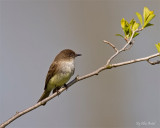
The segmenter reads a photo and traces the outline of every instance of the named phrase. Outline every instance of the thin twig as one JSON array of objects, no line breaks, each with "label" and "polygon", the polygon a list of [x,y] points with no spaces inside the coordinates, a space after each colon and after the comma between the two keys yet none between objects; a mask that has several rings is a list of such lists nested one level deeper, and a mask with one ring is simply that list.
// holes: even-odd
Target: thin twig
[{"label": "thin twig", "polygon": [[160,64],[160,60],[154,61],[156,62],[151,62],[149,58],[148,60],[146,61],[152,65]]},{"label": "thin twig", "polygon": [[103,42],[109,44],[115,51],[116,52],[119,50],[115,47],[116,46],[111,43],[111,42],[104,40],[103,41]]},{"label": "thin twig", "polygon": [[134,43],[133,42],[133,41],[131,42],[130,43],[124,50],[125,51],[129,50],[129,48],[130,50]]},{"label": "thin twig", "polygon": [[[106,64],[107,65],[109,65],[114,58],[119,54],[124,51],[129,50],[133,45],[133,41],[132,41],[135,33],[143,30],[143,28],[139,29],[138,29],[134,31],[133,30],[131,37],[129,38],[130,39],[124,38],[127,43],[119,50],[117,49],[115,54],[112,55],[108,60]],[[127,46],[131,45],[130,46],[130,47]]]},{"label": "thin twig", "polygon": [[[126,65],[135,63],[143,61],[147,61],[147,63],[149,59],[157,57],[160,55],[160,53],[157,53],[146,57],[133,60],[123,62],[115,64],[112,64],[111,67],[115,67],[113,68]],[[158,62],[157,64],[159,64]]]},{"label": "thin twig", "polygon": [[[126,49],[128,45],[130,45],[132,41],[133,37],[136,31],[137,33],[138,30],[135,31],[133,31],[131,36],[129,40],[126,40],[127,42],[121,49],[116,51],[116,53],[111,56],[108,60],[106,64],[107,65],[109,65],[114,58],[123,51],[124,51],[128,50]],[[132,45],[131,46],[132,48]]]}]

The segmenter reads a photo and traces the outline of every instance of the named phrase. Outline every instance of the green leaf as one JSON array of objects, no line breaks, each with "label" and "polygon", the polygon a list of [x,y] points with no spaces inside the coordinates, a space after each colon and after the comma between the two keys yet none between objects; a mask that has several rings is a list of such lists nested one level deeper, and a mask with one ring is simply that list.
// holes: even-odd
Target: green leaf
[{"label": "green leaf", "polygon": [[125,27],[129,27],[129,24],[127,20],[125,20]]},{"label": "green leaf", "polygon": [[136,32],[133,37],[134,38],[140,34]]},{"label": "green leaf", "polygon": [[143,16],[144,20],[144,24],[145,23],[150,13],[150,10],[146,7],[144,7]]},{"label": "green leaf", "polygon": [[148,23],[145,27],[145,28],[151,26],[155,25],[154,24]]},{"label": "green leaf", "polygon": [[155,17],[155,14],[153,13],[151,13],[148,17],[144,23],[144,27],[143,25],[144,29],[150,21]]},{"label": "green leaf", "polygon": [[143,18],[144,16],[144,23],[143,27],[144,29],[147,25],[147,27],[152,25],[149,24],[149,23],[155,16],[154,11],[150,11],[147,7],[144,7]]},{"label": "green leaf", "polygon": [[130,22],[130,24],[132,27],[135,22],[136,22],[133,18]]},{"label": "green leaf", "polygon": [[123,17],[121,21],[121,26],[124,32],[125,36],[125,37],[129,35],[130,31],[129,33],[130,29],[129,31],[130,27],[129,29],[129,24]]},{"label": "green leaf", "polygon": [[127,25],[124,29],[125,36],[129,35],[130,31],[129,27]]},{"label": "green leaf", "polygon": [[[120,36],[124,38],[130,38],[132,36],[132,32],[138,29],[139,25],[139,23],[135,23],[137,22],[133,19],[132,19],[129,24],[128,21],[126,21],[123,17],[121,21],[121,26],[124,32],[125,36],[123,36],[119,34],[116,35],[119,36]],[[139,34],[135,34],[134,37],[135,37]]]},{"label": "green leaf", "polygon": [[140,24],[135,22],[133,25],[132,30],[134,31],[138,29],[139,25]]},{"label": "green leaf", "polygon": [[124,36],[120,34],[116,34],[116,36],[120,36],[120,37],[124,38]]},{"label": "green leaf", "polygon": [[123,18],[122,17],[121,24],[122,29],[126,28],[125,27],[125,19]]},{"label": "green leaf", "polygon": [[154,45],[156,46],[156,47],[159,53],[160,53],[160,43]]},{"label": "green leaf", "polygon": [[132,33],[131,27],[129,27],[129,37],[131,37]]},{"label": "green leaf", "polygon": [[143,25],[142,15],[140,13],[136,12],[136,14],[140,22],[141,26]]}]

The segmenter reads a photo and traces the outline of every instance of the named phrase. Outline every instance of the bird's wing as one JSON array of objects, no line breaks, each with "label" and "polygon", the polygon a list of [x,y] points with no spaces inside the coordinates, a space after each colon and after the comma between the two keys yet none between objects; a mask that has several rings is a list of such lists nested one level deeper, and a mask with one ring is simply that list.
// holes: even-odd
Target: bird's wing
[{"label": "bird's wing", "polygon": [[47,87],[47,85],[49,81],[57,72],[57,63],[55,62],[53,62],[50,67],[47,74],[45,84],[45,86],[44,91]]}]

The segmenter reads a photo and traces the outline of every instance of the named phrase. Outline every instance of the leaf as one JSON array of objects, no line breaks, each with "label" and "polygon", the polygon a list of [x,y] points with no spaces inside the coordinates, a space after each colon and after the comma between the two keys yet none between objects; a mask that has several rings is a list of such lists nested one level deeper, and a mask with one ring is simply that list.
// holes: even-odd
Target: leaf
[{"label": "leaf", "polygon": [[143,16],[144,20],[144,24],[146,22],[148,15],[149,17],[150,11],[147,7],[144,7]]},{"label": "leaf", "polygon": [[130,31],[129,27],[127,25],[124,29],[125,36],[129,35]]},{"label": "leaf", "polygon": [[159,53],[160,53],[160,43],[154,45],[156,46],[156,47]]},{"label": "leaf", "polygon": [[154,24],[148,23],[145,27],[145,28],[151,26],[155,25]]},{"label": "leaf", "polygon": [[120,34],[116,34],[116,36],[120,36],[120,37],[124,38],[124,36]]},{"label": "leaf", "polygon": [[136,22],[133,18],[130,22],[130,24],[132,27],[135,22]]},{"label": "leaf", "polygon": [[128,21],[126,21],[123,17],[121,21],[121,26],[124,32],[125,36],[125,37],[129,35],[130,31],[129,28],[130,30]]},{"label": "leaf", "polygon": [[143,18],[144,16],[144,23],[143,27],[144,29],[147,25],[147,27],[152,25],[149,24],[149,23],[155,16],[154,11],[150,11],[147,7],[144,7]]},{"label": "leaf", "polygon": [[121,24],[122,29],[126,28],[125,27],[125,19],[123,18],[122,17]]},{"label": "leaf", "polygon": [[131,37],[132,33],[131,27],[129,27],[129,37]]},{"label": "leaf", "polygon": [[139,26],[139,25],[140,24],[135,22],[132,28],[133,31],[137,30]]},{"label": "leaf", "polygon": [[140,13],[136,12],[136,14],[140,22],[141,26],[143,25],[142,15]]},{"label": "leaf", "polygon": [[133,37],[134,38],[140,34],[141,33],[138,33],[136,32]]},{"label": "leaf", "polygon": [[155,14],[150,14],[144,23],[144,27],[143,25],[144,29],[150,21],[155,17]]}]

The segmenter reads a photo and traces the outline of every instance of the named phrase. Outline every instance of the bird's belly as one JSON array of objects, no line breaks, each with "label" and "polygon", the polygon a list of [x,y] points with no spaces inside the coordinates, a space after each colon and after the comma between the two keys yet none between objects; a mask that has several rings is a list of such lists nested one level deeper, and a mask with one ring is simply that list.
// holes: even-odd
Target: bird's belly
[{"label": "bird's belly", "polygon": [[54,88],[59,86],[60,87],[64,85],[64,84],[68,82],[68,81],[72,75],[72,74],[67,72],[63,73],[64,72],[60,73],[59,73],[53,76],[49,81],[47,89],[50,90],[54,89]]}]

